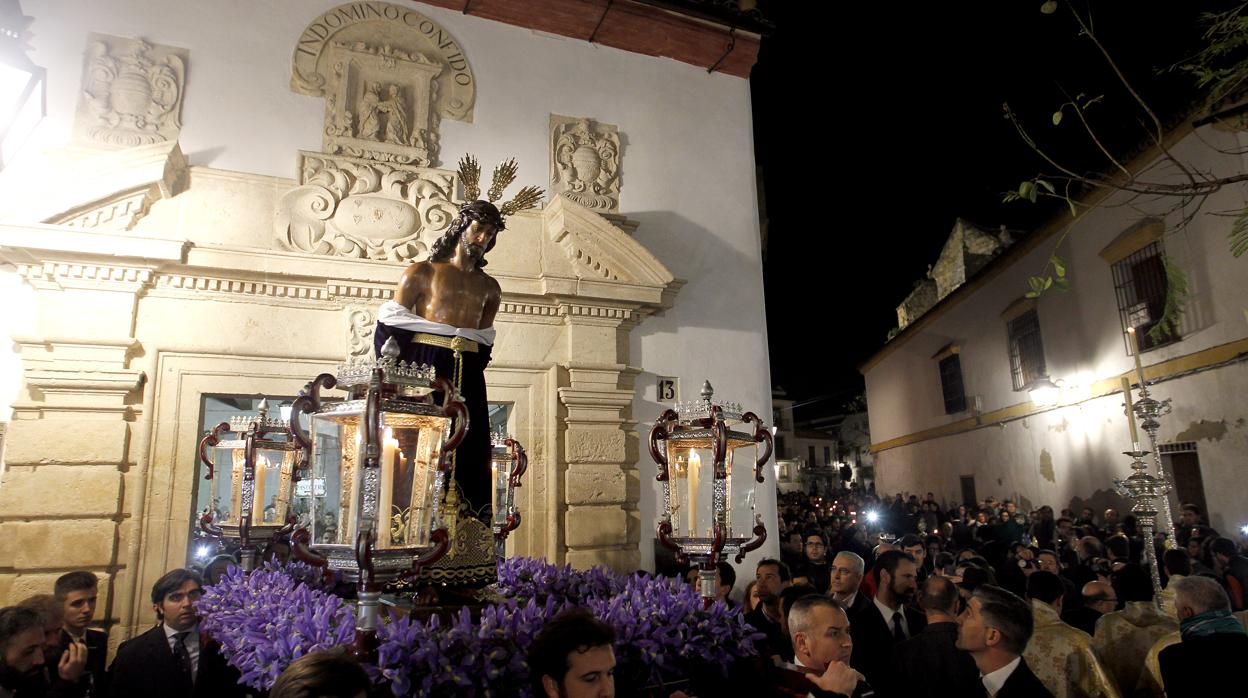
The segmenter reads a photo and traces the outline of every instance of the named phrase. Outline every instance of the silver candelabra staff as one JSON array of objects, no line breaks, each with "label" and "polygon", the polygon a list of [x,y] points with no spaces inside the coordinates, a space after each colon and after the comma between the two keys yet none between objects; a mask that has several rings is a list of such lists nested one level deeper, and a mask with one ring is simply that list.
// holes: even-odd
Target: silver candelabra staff
[{"label": "silver candelabra staff", "polygon": [[[1139,387],[1139,400],[1132,402],[1129,389],[1129,381],[1124,377],[1124,383],[1129,414],[1134,412],[1149,437],[1151,451],[1159,480],[1167,488],[1162,500],[1163,524],[1168,545],[1173,544],[1178,540],[1168,494],[1172,481],[1167,475],[1160,457],[1156,436],[1160,425],[1158,419],[1171,412],[1170,398],[1160,402],[1151,398],[1146,382],[1141,357],[1143,348],[1142,339],[1135,326],[1131,326],[1127,331],[1134,349],[1133,356]],[[1133,441],[1137,441],[1133,426],[1132,431]],[[1139,450],[1139,444],[1133,444],[1134,450]],[[1138,318],[1146,322],[1148,318]]]},{"label": "silver candelabra staff", "polygon": [[1147,433],[1158,480],[1165,488],[1165,493],[1161,495],[1161,524],[1168,541],[1174,542],[1178,541],[1169,495],[1172,483],[1166,472],[1159,454],[1157,435],[1160,425],[1158,420],[1171,412],[1171,399],[1160,401],[1153,399],[1141,375],[1140,380],[1139,399],[1133,403],[1133,409],[1140,423],[1140,427]]},{"label": "silver candelabra staff", "polygon": [[1131,468],[1133,472],[1126,479],[1114,480],[1119,493],[1132,501],[1131,511],[1136,517],[1144,537],[1144,553],[1146,564],[1149,569],[1154,590],[1154,602],[1160,610],[1162,599],[1162,588],[1153,540],[1155,532],[1157,511],[1156,500],[1160,496],[1164,502],[1168,495],[1169,487],[1163,480],[1148,473],[1146,464],[1142,459],[1150,452],[1143,450],[1132,450],[1123,453],[1132,458]]}]

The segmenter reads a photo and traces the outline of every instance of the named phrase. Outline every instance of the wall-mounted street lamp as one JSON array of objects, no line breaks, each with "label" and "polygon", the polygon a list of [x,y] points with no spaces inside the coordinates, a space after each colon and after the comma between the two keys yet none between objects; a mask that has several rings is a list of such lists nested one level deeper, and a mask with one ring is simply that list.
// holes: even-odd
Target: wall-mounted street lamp
[{"label": "wall-mounted street lamp", "polygon": [[34,64],[26,54],[25,36],[27,28],[34,19],[23,14],[18,0],[0,0],[0,170],[8,165],[16,151],[46,114],[46,70]]},{"label": "wall-mounted street lamp", "polygon": [[1028,393],[1034,405],[1038,407],[1051,407],[1055,405],[1059,402],[1061,392],[1060,387],[1046,376],[1035,381],[1028,387]]}]

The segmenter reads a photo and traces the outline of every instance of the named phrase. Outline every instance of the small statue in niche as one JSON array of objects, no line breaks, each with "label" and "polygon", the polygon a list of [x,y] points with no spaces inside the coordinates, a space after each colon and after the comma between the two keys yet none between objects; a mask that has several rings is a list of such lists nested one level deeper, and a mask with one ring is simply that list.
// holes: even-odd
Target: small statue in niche
[{"label": "small statue in niche", "polygon": [[378,106],[380,102],[380,84],[375,82],[368,85],[362,98],[359,112],[361,117],[357,137],[370,140],[377,140],[381,127]]},{"label": "small statue in niche", "polygon": [[406,146],[410,144],[407,110],[403,103],[401,87],[392,83],[388,87],[386,99],[381,99],[382,83],[374,82],[368,84],[361,99],[360,110],[361,118],[357,137],[364,139]]},{"label": "small statue in niche", "polygon": [[388,99],[378,105],[378,109],[384,111],[387,115],[387,121],[385,129],[385,141],[401,145],[408,145],[408,122],[406,110],[403,104],[399,85],[390,85]]}]

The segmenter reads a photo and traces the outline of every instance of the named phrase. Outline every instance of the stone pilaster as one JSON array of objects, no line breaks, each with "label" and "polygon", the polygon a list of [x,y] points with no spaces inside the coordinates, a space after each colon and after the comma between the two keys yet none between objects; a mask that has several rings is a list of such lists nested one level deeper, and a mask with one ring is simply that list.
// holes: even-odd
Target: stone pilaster
[{"label": "stone pilaster", "polygon": [[141,411],[145,373],[130,366],[141,350],[139,343],[130,337],[137,297],[151,281],[151,269],[128,265],[43,262],[17,265],[19,272],[36,291],[36,336],[14,337],[21,356],[23,385],[13,409],[5,455],[6,468],[0,490],[0,552],[0,599],[16,600],[34,593],[47,593],[55,577],[74,569],[94,570],[101,578],[101,601],[96,619],[108,624],[119,616],[112,603],[115,577],[123,568],[124,478],[134,464],[135,421]]},{"label": "stone pilaster", "polygon": [[602,564],[625,572],[640,567],[639,538],[640,534],[639,491],[635,447],[630,447],[629,434],[633,426],[631,411],[636,370],[627,366],[627,339],[634,313],[624,309],[573,307],[568,314],[568,354],[579,359],[567,365],[568,386],[559,390],[560,400],[566,411],[564,442],[567,467],[564,479],[566,561],[577,569]]}]

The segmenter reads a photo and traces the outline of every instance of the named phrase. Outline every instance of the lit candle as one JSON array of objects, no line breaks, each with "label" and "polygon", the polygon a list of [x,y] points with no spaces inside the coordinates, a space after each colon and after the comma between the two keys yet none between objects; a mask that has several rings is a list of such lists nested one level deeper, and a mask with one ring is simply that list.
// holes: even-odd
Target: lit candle
[{"label": "lit candle", "polygon": [[254,489],[252,509],[252,520],[253,524],[261,524],[265,523],[264,517],[265,503],[265,478],[267,471],[268,462],[265,457],[257,455],[255,460],[254,477]]},{"label": "lit candle", "polygon": [[499,520],[498,500],[498,466],[497,462],[491,461],[491,510],[492,520],[496,522]]},{"label": "lit candle", "polygon": [[691,449],[688,461],[688,507],[687,518],[688,536],[697,536],[697,521],[700,457],[695,450]]},{"label": "lit candle", "polygon": [[1132,406],[1130,379],[1126,376],[1122,376],[1121,381],[1124,397],[1126,404],[1126,412],[1131,438],[1133,449],[1138,450],[1138,434]]},{"label": "lit candle", "polygon": [[380,489],[377,538],[379,547],[389,547],[391,543],[391,515],[393,504],[393,482],[396,463],[395,455],[398,449],[398,441],[393,437],[391,428],[387,428],[384,433],[382,455],[380,463]]},{"label": "lit candle", "polygon": [[1135,366],[1140,387],[1143,388],[1145,384],[1144,379],[1144,374],[1141,359],[1141,348],[1139,338],[1134,327],[1127,328],[1133,344],[1133,353]]}]

